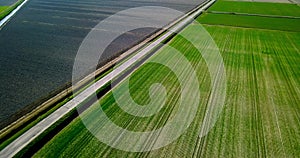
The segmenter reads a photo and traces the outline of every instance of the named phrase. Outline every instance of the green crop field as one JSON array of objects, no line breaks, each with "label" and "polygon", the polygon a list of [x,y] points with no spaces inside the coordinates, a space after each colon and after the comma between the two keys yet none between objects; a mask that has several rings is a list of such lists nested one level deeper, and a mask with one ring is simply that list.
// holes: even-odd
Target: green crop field
[{"label": "green crop field", "polygon": [[9,7],[7,6],[0,6],[0,13]]},{"label": "green crop field", "polygon": [[[199,22],[203,24],[218,25],[223,25],[239,27],[254,28],[266,29],[287,31],[291,31],[300,32],[300,7],[294,4],[265,3],[257,2],[244,2],[222,1],[217,1],[213,6],[209,8],[208,12],[198,18]],[[287,16],[291,16],[291,18],[284,18]]]},{"label": "green crop field", "polygon": [[[291,31],[295,31],[299,32],[300,30],[300,18],[298,19],[279,18],[267,17],[253,16],[241,15],[223,14],[219,14],[205,13],[204,15],[199,17],[198,20],[199,18],[200,23],[204,24],[219,25],[223,25],[241,27],[254,28],[267,29],[276,30]],[[299,13],[300,11],[300,6],[299,8]]]},{"label": "green crop field", "polygon": [[[79,117],[75,119],[45,144],[33,157],[138,157],[232,157],[300,157],[300,151],[300,48],[300,31],[290,19],[274,20],[273,24],[280,23],[271,28],[260,18],[254,17],[245,29],[248,16],[232,15],[237,17],[239,21],[234,24],[238,27],[223,26],[229,15],[225,14],[203,14],[198,19],[211,35],[219,48],[225,64],[227,84],[227,89],[225,105],[221,114],[212,130],[204,137],[198,137],[208,103],[211,92],[211,79],[205,62],[198,50],[188,41],[181,36],[177,36],[167,43],[181,52],[191,64],[198,78],[199,87],[190,87],[186,84],[190,90],[199,89],[201,94],[199,106],[193,121],[187,130],[174,142],[162,148],[148,152],[128,152],[115,149],[101,142],[88,131]],[[178,110],[178,102],[181,86],[176,76],[168,67],[153,63],[147,63],[135,71],[130,77],[129,82],[131,95],[135,102],[141,105],[150,103],[149,89],[153,83],[161,83],[166,88],[167,94],[166,104],[156,115],[149,117],[136,117],[125,112],[117,104],[111,91],[100,99],[100,106],[112,121],[119,126],[132,131],[149,131],[164,126]],[[200,25],[192,22],[182,33],[200,41],[196,44],[203,50],[212,48],[195,32]],[[95,103],[81,115],[92,122],[102,117],[95,114],[99,107],[99,103]],[[176,55],[172,56],[165,52],[170,50],[164,47],[150,59],[157,59],[167,62],[176,59]],[[186,94],[192,98],[183,104],[188,109],[192,107],[188,106],[197,98],[193,98],[191,92],[187,90]],[[191,74],[190,70],[183,66],[178,68],[182,73]],[[123,81],[115,89],[122,93]],[[239,12],[246,12],[248,8],[246,4]],[[212,8],[221,8],[218,1]],[[290,26],[294,30],[289,30],[281,23]],[[104,126],[95,123],[93,127],[98,128]],[[189,83],[189,76],[185,81]],[[226,9],[230,11],[229,4]],[[183,123],[187,119],[183,118]]]},{"label": "green crop field", "polygon": [[286,16],[300,17],[299,6],[295,4],[290,4],[274,3],[254,2],[247,2],[227,1],[217,1],[213,6],[208,9],[208,11],[230,12],[254,14],[275,15]]},{"label": "green crop field", "polygon": [[[200,54],[190,43],[180,36],[176,37],[168,43],[182,52],[192,65],[196,72],[200,85],[201,98],[198,111],[194,120],[186,132],[178,139],[169,145],[160,149],[149,152],[140,153],[126,152],[109,147],[94,137],[85,127],[79,118],[77,118],[52,139],[40,150],[33,157],[99,157],[106,156],[111,157],[126,156],[130,157],[143,156],[156,157],[160,156],[167,157],[244,157],[300,157],[300,112],[300,70],[300,42],[300,32],[291,32],[268,30],[261,30],[220,26],[204,25],[213,38],[220,49],[225,64],[227,80],[227,93],[225,107],[216,124],[207,136],[199,138],[198,133],[203,117],[210,91],[210,77],[205,63]],[[177,108],[177,102],[180,86],[174,74],[166,67],[156,64],[149,63],[138,69],[130,78],[130,87],[131,95],[138,104],[146,104],[150,101],[148,91],[151,84],[159,82],[165,86],[168,93],[168,99],[165,106],[157,115],[147,118],[135,117],[126,113],[119,108],[112,94],[108,94],[101,99],[100,103],[106,114],[114,123],[124,128],[135,131],[148,131],[163,126]],[[192,24],[183,31],[192,38],[197,38],[195,31],[199,24]],[[175,57],[165,56],[163,52],[168,50],[163,49],[153,57],[168,61]],[[89,119],[94,120],[93,111],[100,106],[96,102],[90,109],[85,112],[83,116],[93,116]],[[205,40],[198,44],[205,49]],[[187,109],[190,103],[186,102]]]}]

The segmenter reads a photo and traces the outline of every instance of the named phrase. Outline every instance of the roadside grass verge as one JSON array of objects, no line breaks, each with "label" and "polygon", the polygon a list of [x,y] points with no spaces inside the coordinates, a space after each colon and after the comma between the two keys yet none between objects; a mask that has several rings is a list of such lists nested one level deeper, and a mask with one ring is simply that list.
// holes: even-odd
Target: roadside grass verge
[{"label": "roadside grass verge", "polygon": [[291,31],[300,31],[300,17],[299,19],[279,18],[268,17],[254,16],[243,15],[225,14],[219,14],[205,13],[197,19],[200,23],[204,24],[217,25],[223,25],[239,27],[253,28],[268,29],[272,30]]},{"label": "roadside grass verge", "polygon": [[[280,32],[269,30],[261,30],[204,25],[219,47],[225,63],[228,89],[225,106],[223,112],[212,131],[205,137],[199,138],[197,132],[200,128],[210,90],[210,79],[206,65],[198,51],[187,41],[178,35],[168,43],[183,53],[194,67],[200,82],[201,102],[194,121],[185,133],[177,140],[163,148],[149,152],[139,153],[126,152],[112,148],[97,140],[85,127],[80,118],[75,119],[55,136],[33,156],[38,157],[71,157],[80,155],[82,157],[116,157],[121,156],[132,157],[143,156],[156,157],[164,155],[166,157],[280,157],[298,157],[300,145],[300,125],[299,115],[300,107],[299,89],[300,83],[299,77],[300,47],[300,33],[294,32]],[[159,128],[169,120],[176,109],[180,88],[175,76],[164,66],[153,64],[145,64],[130,76],[131,94],[136,103],[143,104],[149,103],[148,89],[151,84],[160,82],[167,88],[168,98],[166,105],[157,115],[147,118],[135,117],[127,114],[119,108],[114,99],[113,94],[109,93],[100,99],[100,105],[110,119],[116,124],[129,130],[138,131],[147,131]],[[84,113],[85,116],[100,117],[92,115],[95,108],[99,108],[99,103],[97,102]],[[187,31],[191,37],[198,35],[193,32],[193,27],[198,27],[195,23],[182,31]],[[172,57],[159,55],[163,48],[152,58],[162,58],[168,61]],[[204,43],[198,42],[201,46],[205,47]],[[186,103],[187,108],[190,103]],[[97,127],[102,125],[94,125]]]},{"label": "roadside grass verge", "polygon": [[270,3],[262,2],[247,2],[229,1],[225,1],[221,0],[223,1],[217,1],[213,6],[208,9],[208,11],[230,12],[244,13],[255,14],[272,15],[289,16],[300,17],[300,7],[295,4]]},{"label": "roadside grass verge", "polygon": [[0,20],[1,20],[9,14],[22,3],[25,1],[23,0],[18,0],[17,2],[10,6],[6,6],[3,10],[1,6],[0,10]]},{"label": "roadside grass verge", "polygon": [[0,6],[0,13],[1,15],[2,11],[6,10],[9,6]]}]

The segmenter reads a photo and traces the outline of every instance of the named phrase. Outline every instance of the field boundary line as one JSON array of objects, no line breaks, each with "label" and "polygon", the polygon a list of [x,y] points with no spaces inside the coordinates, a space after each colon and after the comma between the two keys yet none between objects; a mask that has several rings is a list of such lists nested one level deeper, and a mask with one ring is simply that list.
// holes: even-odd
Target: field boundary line
[{"label": "field boundary line", "polygon": [[282,32],[295,33],[299,33],[299,31],[282,30],[271,29],[254,27],[239,26],[224,24],[214,24],[204,23],[200,23],[203,25],[210,26],[225,27],[237,28],[244,29],[251,29],[260,30],[271,31]]}]

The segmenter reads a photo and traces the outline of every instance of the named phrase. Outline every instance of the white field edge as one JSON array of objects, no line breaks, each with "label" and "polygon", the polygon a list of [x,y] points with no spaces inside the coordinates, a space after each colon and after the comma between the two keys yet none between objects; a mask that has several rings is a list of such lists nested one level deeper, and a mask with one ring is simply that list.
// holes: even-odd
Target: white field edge
[{"label": "white field edge", "polygon": [[[130,59],[108,74],[85,90],[79,94],[74,98],[62,106],[47,117],[31,128],[3,149],[0,153],[0,157],[10,158],[14,156],[23,149],[30,143],[55,123],[66,115],[84,101],[90,96],[94,94],[96,90],[100,89],[103,86],[109,82],[115,77],[123,73],[123,71],[130,67],[146,55],[150,51],[157,46],[163,41],[171,36],[173,33],[178,31],[185,27],[189,22],[201,14],[205,10],[213,4],[217,0],[212,0],[210,1],[205,1],[204,4],[200,4],[201,7],[195,12],[184,19],[162,36],[145,48],[135,55]],[[29,1],[25,0],[24,2]]]},{"label": "white field edge", "polygon": [[0,31],[8,21],[22,8],[22,6],[26,4],[29,0],[26,0],[23,2],[9,14],[3,18],[0,22]]}]

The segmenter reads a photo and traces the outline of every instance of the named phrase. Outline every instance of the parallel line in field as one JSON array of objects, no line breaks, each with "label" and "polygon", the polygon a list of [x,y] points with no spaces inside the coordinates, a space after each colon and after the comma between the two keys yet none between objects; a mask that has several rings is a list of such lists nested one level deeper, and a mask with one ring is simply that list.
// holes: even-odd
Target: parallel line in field
[{"label": "parallel line in field", "polygon": [[[291,81],[289,77],[286,76],[291,76],[286,72],[288,72],[287,70],[283,68],[282,64],[283,62],[281,58],[276,58],[277,63],[279,72],[281,73],[279,74],[283,74],[283,79],[284,77],[285,82],[287,85],[289,90],[288,93],[289,93],[288,98],[290,98],[290,99],[295,101],[299,101],[299,98],[297,96],[293,95],[298,93],[294,90],[295,85],[291,85]],[[299,108],[296,102],[294,103],[296,104],[292,103],[292,106],[294,110],[293,110],[295,113],[296,117],[298,121],[298,125],[300,125],[300,119]],[[274,53],[277,54],[277,52]],[[290,62],[285,62],[288,63]]]},{"label": "parallel line in field", "polygon": [[111,30],[107,30],[101,29],[103,30],[99,29],[95,29],[88,27],[83,27],[72,25],[57,24],[53,23],[42,22],[28,21],[24,20],[21,22],[26,23],[27,23],[39,25],[44,25],[56,27],[73,28],[77,29],[92,30],[90,29],[96,30],[109,32],[113,32]]},{"label": "parallel line in field", "polygon": [[43,9],[30,7],[29,10],[33,10],[37,11],[48,12],[52,13],[52,12],[67,13],[81,15],[88,15],[98,17],[105,17],[109,15],[104,13],[103,14],[99,13],[88,13],[82,12],[78,13],[78,12],[67,11],[52,9]]},{"label": "parallel line in field", "polygon": [[[242,140],[243,142],[243,129],[245,128],[242,128],[244,124],[243,123],[242,118],[244,115],[244,110],[243,106],[246,106],[244,105],[242,105],[238,106],[239,100],[241,96],[237,95],[236,95],[234,104],[238,107],[240,112],[237,118],[235,119],[238,119],[238,125],[237,123],[238,130],[236,130],[238,134],[238,139],[235,140],[239,140],[237,144],[238,149],[239,147],[238,153],[241,154],[237,156],[239,157],[243,157],[242,153],[243,154],[244,153],[242,149],[243,149]],[[238,72],[237,76],[236,81],[243,81],[243,79],[245,76],[244,71],[242,71],[238,70]],[[242,86],[244,85],[243,82],[238,82],[238,84],[237,86],[241,93],[243,92]],[[233,67],[240,67],[242,62],[243,63],[244,63],[244,59],[240,57],[239,59],[238,57],[239,65]],[[235,70],[236,71],[231,71],[233,72],[237,71]],[[245,158],[245,155],[244,156]]]},{"label": "parallel line in field", "polygon": [[[282,64],[283,63],[282,58],[276,58],[277,62],[278,60],[277,64],[281,74],[283,74],[284,80],[286,81],[285,83],[287,84],[289,91],[287,92],[291,95],[287,95],[290,96],[288,97],[295,101],[299,101],[300,99],[296,96],[292,94],[300,94],[296,92],[294,88],[296,87],[297,89],[297,86],[293,85],[292,84],[291,78],[287,77],[291,75],[287,73],[290,72],[284,68]],[[296,105],[294,103],[292,107],[296,110],[294,110],[297,116],[299,125],[300,125],[300,121],[299,106],[297,109]],[[276,52],[275,53],[278,57],[278,53]],[[288,64],[290,63],[288,62],[284,62]]]},{"label": "parallel line in field", "polygon": [[[155,125],[154,129],[156,129],[161,125],[163,124],[168,120],[169,116],[167,117],[164,115],[169,115],[171,114],[173,110],[172,110],[174,107],[170,110],[165,110],[165,111],[162,115],[166,117],[161,117],[159,121]],[[153,72],[152,71],[148,71],[142,76],[151,76]],[[111,148],[109,147],[107,147],[104,152],[103,154],[108,153]],[[133,123],[133,121],[130,121],[126,126],[122,126],[125,127],[125,128],[129,126],[130,126],[131,123]],[[150,125],[148,124],[144,124],[143,130],[144,129]],[[145,80],[148,78],[142,77],[137,80],[145,79],[143,80]],[[170,75],[170,72],[163,78],[164,81],[167,77],[169,73]],[[144,150],[147,146],[152,145],[150,144],[145,144]],[[154,139],[150,135],[149,140]],[[117,143],[118,140],[117,139],[113,142]],[[175,99],[171,98],[172,101],[175,101]],[[145,95],[139,94],[141,95],[145,97]],[[122,134],[123,133],[120,133],[120,137]],[[137,82],[134,83],[132,84],[137,84],[135,83]],[[178,88],[177,91],[179,90]],[[120,118],[122,117],[121,115]],[[153,71],[155,71],[154,69]],[[135,85],[131,85],[133,86]],[[139,97],[138,95],[137,97]],[[177,98],[176,100],[178,100]],[[149,123],[151,123],[150,121]],[[153,143],[155,143],[154,141]],[[176,92],[175,93],[176,95]]]},{"label": "parallel line in field", "polygon": [[[265,142],[261,140],[264,140],[264,133],[262,123],[262,119],[259,104],[260,106],[259,100],[260,100],[259,96],[258,85],[258,78],[256,73],[258,72],[256,68],[256,64],[254,63],[255,59],[254,58],[254,54],[252,53],[252,64],[253,71],[252,69],[254,83],[253,87],[254,91],[253,96],[254,94],[254,103],[255,111],[256,125],[257,139],[259,146],[259,154],[261,151],[261,155],[257,155],[265,157],[266,156],[265,149]],[[260,129],[262,130],[259,130]]]},{"label": "parallel line in field", "polygon": [[294,16],[290,16],[276,15],[260,14],[245,13],[233,12],[229,12],[213,11],[207,11],[207,13],[214,14],[220,14],[229,15],[244,16],[250,16],[263,17],[278,18],[296,19],[300,19],[300,17]]},{"label": "parallel line in field", "polygon": [[[167,114],[167,117],[163,118],[165,117],[161,117],[161,118],[155,126],[156,126],[155,129],[158,128],[159,125],[163,125],[167,122],[171,115],[174,109],[176,104],[174,106],[174,103],[172,107]],[[152,138],[155,140],[152,145],[151,144],[151,143],[150,141],[148,145],[153,146],[150,148],[152,149],[154,144],[156,144],[154,143],[158,140],[158,136],[157,138]],[[173,101],[177,103],[177,102],[179,99],[180,98],[173,99],[175,98],[171,98],[172,102],[173,102]],[[175,94],[180,91],[180,88],[178,88],[176,89],[174,94]],[[184,69],[183,68],[182,72],[186,71]],[[177,61],[178,64],[179,60],[179,58]],[[150,138],[148,139],[151,139],[151,135]],[[163,116],[165,115],[164,113]],[[147,147],[146,145],[145,147]]]},{"label": "parallel line in field", "polygon": [[[97,5],[101,6],[101,3],[94,1],[95,2],[87,1],[76,1],[68,0],[68,3],[75,4],[84,4]],[[66,1],[64,0],[51,0],[50,2],[62,3],[66,3]],[[43,0],[36,0],[38,1],[34,1],[37,2],[46,2]],[[48,0],[47,2],[49,2]]]},{"label": "parallel line in field", "polygon": [[30,7],[40,9],[58,10],[60,9],[64,10],[69,9],[74,9],[79,12],[92,12],[93,14],[99,12],[101,12],[105,14],[113,14],[117,11],[119,10],[114,11],[111,9],[107,10],[109,9],[101,9],[103,8],[94,9],[84,8],[79,6],[77,7],[63,6],[59,6],[43,5],[35,5]]},{"label": "parallel line in field", "polygon": [[[163,119],[167,119],[166,120],[170,117],[161,117],[159,121],[158,120],[158,124],[157,122],[154,129],[158,128],[158,126],[159,126],[165,122]],[[169,114],[173,111],[171,110],[167,111],[169,110],[165,110],[165,112],[161,115],[163,116],[168,115],[169,112]],[[148,145],[151,145],[149,144],[145,144],[144,150]],[[149,140],[152,139],[153,139],[150,135]],[[165,76],[164,81],[166,78]],[[173,97],[172,100],[174,100]],[[141,78],[143,78],[142,76]]]},{"label": "parallel line in field", "polygon": [[25,21],[25,20],[21,22],[26,23],[28,23],[38,25],[51,26],[56,27],[58,27],[62,28],[60,27],[71,28],[82,29],[86,30],[90,30],[93,28],[86,27],[82,27],[71,25],[57,24],[53,23],[41,22]]},{"label": "parallel line in field", "polygon": [[90,4],[84,4],[72,3],[65,1],[58,2],[52,1],[35,1],[34,5],[37,4],[37,5],[42,4],[46,4],[54,6],[69,6],[88,7],[95,8],[104,7],[108,9],[106,10],[110,10],[107,8],[118,9],[123,9],[121,8],[125,9],[126,7],[127,6],[122,6],[106,5],[101,5],[101,3],[98,4],[100,5]]},{"label": "parallel line in field", "polygon": [[[278,130],[281,143],[281,146],[283,150],[285,156],[286,158],[286,153],[285,153],[283,140],[282,135],[281,128],[280,128],[278,116],[277,111],[273,97],[274,97],[272,93],[271,91],[269,94],[269,95],[271,94],[272,96],[268,96],[267,98],[268,98],[270,105],[271,103],[271,108],[273,112],[275,115],[275,121],[277,129]],[[267,73],[262,77],[268,81],[277,80],[277,77],[271,74],[270,66],[269,66],[267,61],[266,60],[265,58],[264,60],[266,67],[265,73]],[[269,87],[274,87],[273,82],[267,82],[269,83]],[[272,79],[268,76],[273,76]],[[273,120],[273,118],[271,118],[269,119]]]},{"label": "parallel line in field", "polygon": [[261,28],[250,27],[242,26],[237,26],[222,24],[210,24],[204,23],[201,25],[214,26],[224,27],[237,28],[251,29],[256,30],[268,31],[281,32],[285,32],[298,33],[299,31],[283,30],[277,30],[273,29]]},{"label": "parallel line in field", "polygon": [[[222,115],[223,116],[222,122],[222,130],[220,136],[219,135],[215,136],[217,140],[220,138],[219,145],[218,144],[219,149],[218,150],[219,152],[218,157],[223,157],[226,155],[234,153],[231,151],[226,150],[226,147],[233,149],[235,148],[234,141],[232,141],[232,144],[226,142],[229,140],[234,140],[235,137],[234,136],[235,131],[231,131],[227,129],[232,125],[232,121],[235,123],[233,115],[237,114],[234,112],[233,104],[230,104],[228,106],[228,102],[230,103],[230,101],[234,99],[234,96],[227,96],[225,104],[226,103],[227,104],[226,107],[228,108],[224,108]],[[232,72],[236,72],[233,70],[235,63],[236,62],[231,62],[230,65],[230,70],[226,69],[226,72],[231,72],[229,75],[227,74],[228,77],[226,78],[236,78],[240,75],[236,75],[232,73]],[[221,49],[223,51],[227,45],[231,43],[228,42],[231,40],[230,36],[231,35],[226,33],[225,37],[223,37],[225,42]],[[238,86],[233,87],[235,88],[228,88],[226,93],[229,94],[231,94],[231,92],[238,91]],[[233,52],[230,56],[234,56]],[[225,61],[227,60],[225,59],[224,59]],[[232,136],[230,135],[231,133],[232,135]]]},{"label": "parallel line in field", "polygon": [[[195,145],[194,150],[196,151],[193,155],[193,157],[199,157],[205,156],[206,152],[207,153],[211,151],[206,151],[205,149],[209,144],[208,139],[211,138],[218,141],[212,141],[214,142],[218,142],[220,146],[221,142],[216,135],[218,133],[216,132],[217,128],[213,127],[215,128],[210,129],[214,131],[209,132],[213,135],[209,134],[205,136],[200,138],[199,136],[197,139],[197,143]],[[204,110],[204,112],[209,110],[210,106],[209,108],[208,106],[210,99],[214,100],[213,99],[211,96],[212,94],[212,90],[210,89],[208,93],[208,98],[210,98],[206,100],[204,104],[205,105]],[[202,117],[199,117],[202,122],[201,126],[205,126],[210,123],[210,120],[204,120],[205,116],[205,113]],[[224,112],[223,112],[221,116],[224,116]],[[202,128],[201,128],[202,130],[204,129]],[[218,71],[220,70],[219,68]],[[208,118],[210,118],[209,116]],[[220,120],[222,120],[221,118]],[[211,147],[210,149],[212,149]]]},{"label": "parallel line in field", "polygon": [[69,17],[65,16],[51,16],[51,18],[56,19],[63,19],[74,20],[82,22],[82,21],[86,21],[97,22],[98,24],[99,20],[92,19],[82,18]]}]

